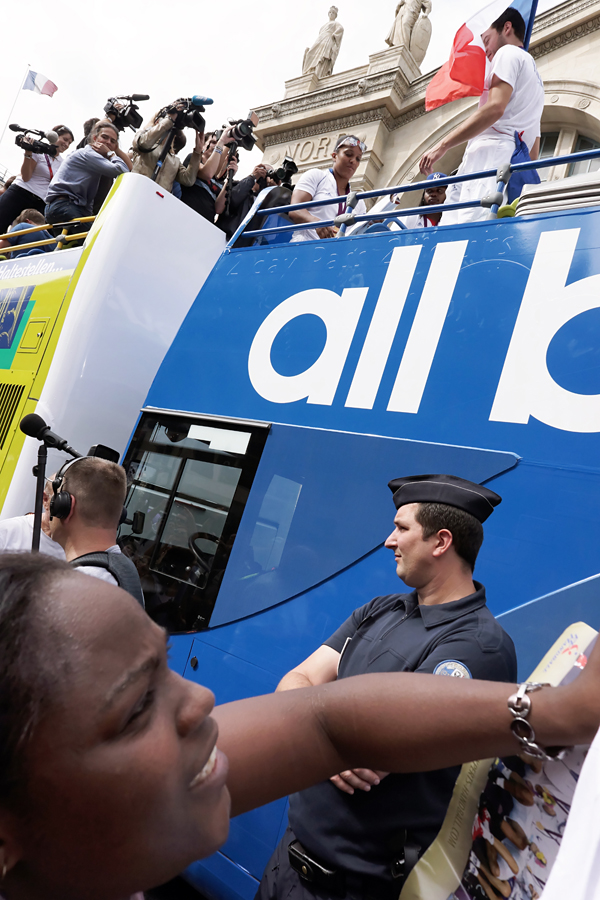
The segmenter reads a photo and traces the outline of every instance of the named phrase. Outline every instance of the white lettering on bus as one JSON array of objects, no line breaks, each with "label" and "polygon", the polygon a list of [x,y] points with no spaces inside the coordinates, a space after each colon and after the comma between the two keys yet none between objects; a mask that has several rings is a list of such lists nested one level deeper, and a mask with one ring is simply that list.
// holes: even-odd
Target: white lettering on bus
[{"label": "white lettering on bus", "polygon": [[[552,427],[568,431],[589,433],[600,431],[600,395],[582,395],[563,389],[550,375],[546,361],[547,350],[555,334],[573,317],[600,306],[600,274],[566,285],[580,229],[541,233],[489,419],[525,425],[531,416]],[[345,289],[341,296],[323,288],[304,291],[286,299],[268,315],[255,336],[249,355],[249,375],[256,392],[271,402],[286,403],[306,399],[309,404],[332,405],[369,288]],[[467,241],[438,243],[387,406],[389,411],[417,414],[468,244]],[[346,407],[369,409],[373,407],[422,248],[409,246],[394,249],[346,401]],[[308,314],[320,317],[327,327],[327,340],[319,359],[305,371],[293,376],[281,376],[270,363],[271,346],[281,329],[296,317]]]},{"label": "white lettering on bus", "polygon": [[[351,288],[344,290],[341,296],[327,289],[314,289],[303,291],[285,300],[270,313],[261,325],[252,343],[248,362],[249,376],[255,390],[264,398],[275,403],[289,403],[306,398],[309,403],[324,405],[332,404],[366,297],[369,288]],[[273,342],[283,327],[296,318],[303,315],[314,315],[322,319],[328,329],[325,346],[320,356],[306,371],[293,376],[283,376],[273,369],[270,359]]]},{"label": "white lettering on bus", "polygon": [[548,370],[546,357],[549,345],[555,335],[567,322],[584,312],[600,307],[600,275],[594,275],[566,285],[579,234],[579,228],[570,230],[545,232],[541,235],[529,278],[524,294],[490,415],[490,420],[527,424],[531,416],[552,427],[571,432],[590,433],[600,431],[600,394],[580,394],[569,391],[557,384]]}]

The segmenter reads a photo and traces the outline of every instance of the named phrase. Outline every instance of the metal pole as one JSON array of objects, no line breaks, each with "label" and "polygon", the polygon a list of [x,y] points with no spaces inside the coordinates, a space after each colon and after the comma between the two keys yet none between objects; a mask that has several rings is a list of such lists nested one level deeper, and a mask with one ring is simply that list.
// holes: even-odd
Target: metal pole
[{"label": "metal pole", "polygon": [[527,25],[526,33],[524,43],[524,49],[528,50],[530,42],[536,14],[538,4],[538,0],[533,0],[531,10],[529,21]]},{"label": "metal pole", "polygon": [[47,448],[44,442],[41,442],[38,451],[38,460],[37,465],[33,468],[33,473],[36,478],[36,493],[34,513],[33,535],[32,542],[32,552],[39,552],[40,537],[43,508],[43,495],[45,487],[46,477]]},{"label": "metal pole", "polygon": [[18,100],[25,81],[29,72],[30,67],[28,63],[25,74],[22,79],[19,88],[12,106],[4,125],[2,132],[0,136],[0,146],[3,139],[10,120],[12,117],[14,109]]}]

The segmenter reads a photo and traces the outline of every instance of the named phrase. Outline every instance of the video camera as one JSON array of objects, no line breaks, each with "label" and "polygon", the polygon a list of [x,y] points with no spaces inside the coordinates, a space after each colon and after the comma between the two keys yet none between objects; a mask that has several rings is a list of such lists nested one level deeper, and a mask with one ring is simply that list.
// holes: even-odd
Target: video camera
[{"label": "video camera", "polygon": [[149,95],[137,94],[132,95],[112,97],[108,99],[108,101],[104,107],[104,111],[107,116],[114,116],[113,124],[119,131],[123,131],[129,126],[134,132],[139,129],[143,122],[143,118],[138,111],[139,107],[136,105],[136,101],[144,101],[149,99]]},{"label": "video camera", "polygon": [[[15,139],[16,145],[25,151],[30,151],[33,153],[46,154],[53,157],[57,155],[59,149],[55,146],[58,139],[58,134],[54,131],[50,131],[46,132],[22,127],[16,124],[9,124],[9,129],[14,132],[21,132]],[[45,138],[47,141],[34,139],[30,142],[25,139],[27,135],[36,135],[40,138]]]},{"label": "video camera", "polygon": [[[214,101],[210,98],[198,95],[188,98],[181,98],[177,100],[172,104],[160,110],[159,116],[163,117],[177,112],[177,117],[174,122],[175,129],[182,129],[186,127],[192,128],[201,133],[205,132],[205,121],[203,117],[200,113],[205,111],[205,105],[211,105]],[[177,109],[177,105],[183,105],[183,109]]]},{"label": "video camera", "polygon": [[286,156],[284,159],[281,167],[274,171],[274,175],[280,180],[282,186],[287,188],[293,191],[293,186],[290,178],[298,172],[298,167],[292,158]]},{"label": "video camera", "polygon": [[[258,139],[253,135],[253,130],[258,124],[258,116],[254,111],[250,111],[246,120],[239,120],[229,119],[230,126],[234,126],[232,133],[232,140],[239,146],[248,151],[252,150]],[[214,133],[217,140],[222,136],[224,128]]]}]

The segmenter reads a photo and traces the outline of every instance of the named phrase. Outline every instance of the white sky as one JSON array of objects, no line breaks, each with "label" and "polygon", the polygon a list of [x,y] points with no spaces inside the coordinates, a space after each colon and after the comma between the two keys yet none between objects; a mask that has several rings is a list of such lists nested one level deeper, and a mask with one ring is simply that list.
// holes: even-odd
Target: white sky
[{"label": "white sky", "polygon": [[[100,115],[108,97],[115,94],[148,93],[151,99],[139,106],[144,119],[176,97],[203,94],[216,100],[205,114],[208,128],[217,128],[229,117],[244,117],[250,108],[283,98],[285,80],[300,76],[304,49],[313,43],[321,26],[326,22],[330,0],[261,0],[257,3],[239,0],[221,4],[210,0],[147,0],[143,3],[100,4],[94,0],[65,0],[53,5],[44,0],[5,3],[2,22],[0,130],[4,128],[17,93],[18,99],[10,120],[24,126],[47,130],[58,123],[69,125],[79,142],[84,119]],[[385,38],[393,20],[397,0],[334,0],[339,9],[338,20],[346,29],[334,73],[367,63],[371,53],[386,49]],[[425,74],[447,59],[454,33],[471,14],[484,6],[487,0],[433,0],[431,45],[421,69]],[[53,98],[18,90],[28,66],[53,81],[59,88]],[[20,168],[23,153],[14,145],[14,133],[6,131],[0,144],[0,164],[15,174]],[[260,158],[259,152],[241,153],[241,174],[246,174]],[[538,13],[557,5],[556,0],[539,0]],[[121,141],[128,146],[133,133],[129,130]],[[192,146],[192,133],[188,130],[188,149]]]}]

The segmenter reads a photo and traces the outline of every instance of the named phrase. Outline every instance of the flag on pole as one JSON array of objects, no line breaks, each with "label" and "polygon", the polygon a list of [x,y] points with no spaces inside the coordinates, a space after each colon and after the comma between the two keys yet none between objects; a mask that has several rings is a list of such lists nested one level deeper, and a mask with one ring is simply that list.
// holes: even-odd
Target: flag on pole
[{"label": "flag on pole", "polygon": [[457,99],[473,96],[480,96],[483,91],[487,60],[481,34],[510,6],[518,11],[523,17],[526,27],[526,33],[530,33],[530,20],[535,14],[537,0],[494,0],[469,19],[456,33],[448,62],[444,63],[427,87],[426,96],[426,111],[431,110]]},{"label": "flag on pole", "polygon": [[33,71],[29,70],[22,88],[25,90],[31,90],[39,94],[45,95],[52,97],[58,88],[54,83],[41,74]]}]

